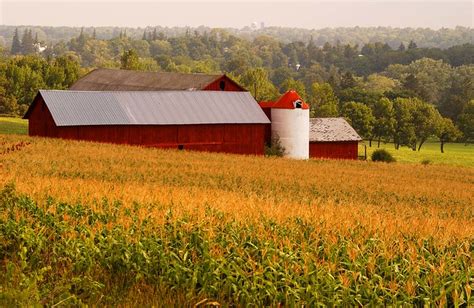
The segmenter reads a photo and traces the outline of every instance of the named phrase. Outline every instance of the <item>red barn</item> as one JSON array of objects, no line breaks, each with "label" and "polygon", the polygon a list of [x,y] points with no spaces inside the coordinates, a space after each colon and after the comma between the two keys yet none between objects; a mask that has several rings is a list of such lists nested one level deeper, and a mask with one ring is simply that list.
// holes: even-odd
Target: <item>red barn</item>
[{"label": "red barn", "polygon": [[189,74],[170,72],[149,72],[126,70],[100,68],[92,71],[74,83],[69,90],[88,91],[153,91],[176,90],[200,90],[223,91],[246,91],[245,89],[224,74]]},{"label": "red barn", "polygon": [[362,140],[355,130],[349,125],[345,119],[341,118],[310,118],[310,129],[309,138],[310,142],[309,147],[309,153],[310,157],[340,159],[358,159],[358,142]]},{"label": "red barn", "polygon": [[264,151],[264,130],[269,121],[253,97],[247,92],[201,91],[70,91],[40,90],[24,117],[29,120],[29,135],[112,143],[219,152],[262,155]]}]

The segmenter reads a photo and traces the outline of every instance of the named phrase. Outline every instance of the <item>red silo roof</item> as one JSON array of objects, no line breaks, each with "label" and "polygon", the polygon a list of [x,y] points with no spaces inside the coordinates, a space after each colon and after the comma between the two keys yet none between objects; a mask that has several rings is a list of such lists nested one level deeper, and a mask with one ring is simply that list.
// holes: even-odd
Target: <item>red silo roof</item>
[{"label": "red silo roof", "polygon": [[275,102],[259,102],[260,107],[263,108],[268,108],[289,109],[295,109],[295,102],[300,101],[301,103],[301,109],[309,109],[309,105],[303,101],[296,91],[292,90],[291,90],[289,91],[288,91],[284,94]]}]

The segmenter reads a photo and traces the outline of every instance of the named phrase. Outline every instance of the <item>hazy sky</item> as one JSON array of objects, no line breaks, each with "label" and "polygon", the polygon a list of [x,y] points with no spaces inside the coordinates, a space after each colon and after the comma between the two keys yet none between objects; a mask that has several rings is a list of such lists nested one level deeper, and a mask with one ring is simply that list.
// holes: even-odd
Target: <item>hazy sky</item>
[{"label": "hazy sky", "polygon": [[200,1],[196,0],[178,1],[124,0],[120,1],[106,0],[70,0],[56,1],[34,0],[0,0],[0,24],[9,25],[79,26],[124,26],[139,27],[160,25],[165,26],[187,26],[234,27],[239,28],[249,25],[253,22],[264,22],[266,26],[280,26],[314,28],[349,26],[427,27],[437,29],[442,27],[473,26],[474,1],[416,1],[410,0],[388,1],[365,0],[299,1],[278,1],[262,0],[256,1],[214,0]]}]

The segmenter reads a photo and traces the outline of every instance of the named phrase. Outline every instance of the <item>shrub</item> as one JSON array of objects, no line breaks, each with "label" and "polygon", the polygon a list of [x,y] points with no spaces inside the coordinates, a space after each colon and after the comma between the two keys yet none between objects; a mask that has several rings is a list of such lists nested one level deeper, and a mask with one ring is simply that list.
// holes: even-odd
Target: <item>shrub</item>
[{"label": "shrub", "polygon": [[265,156],[274,156],[281,157],[284,155],[285,151],[285,149],[281,144],[279,137],[272,137],[270,145],[266,145],[265,148]]},{"label": "shrub", "polygon": [[382,149],[378,149],[373,152],[371,156],[372,161],[377,161],[391,163],[389,162],[394,162],[396,161],[394,157],[386,150]]},{"label": "shrub", "polygon": [[421,161],[421,164],[424,165],[428,165],[432,163],[432,161],[428,159],[425,159]]}]

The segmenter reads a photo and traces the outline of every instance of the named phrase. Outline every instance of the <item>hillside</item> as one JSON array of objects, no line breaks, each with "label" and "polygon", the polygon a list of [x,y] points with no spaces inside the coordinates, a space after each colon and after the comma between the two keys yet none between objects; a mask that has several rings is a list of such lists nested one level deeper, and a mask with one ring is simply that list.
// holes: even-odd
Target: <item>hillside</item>
[{"label": "hillside", "polygon": [[474,215],[472,206],[474,173],[473,168],[442,165],[390,164],[353,161],[295,161],[283,159],[174,151],[36,138],[14,135],[0,135],[0,247],[2,261],[0,265],[0,305],[42,304],[46,305],[84,303],[91,305],[142,304],[203,304],[312,305],[322,302],[337,305],[365,305],[410,304],[441,305],[474,304],[471,292]]}]

